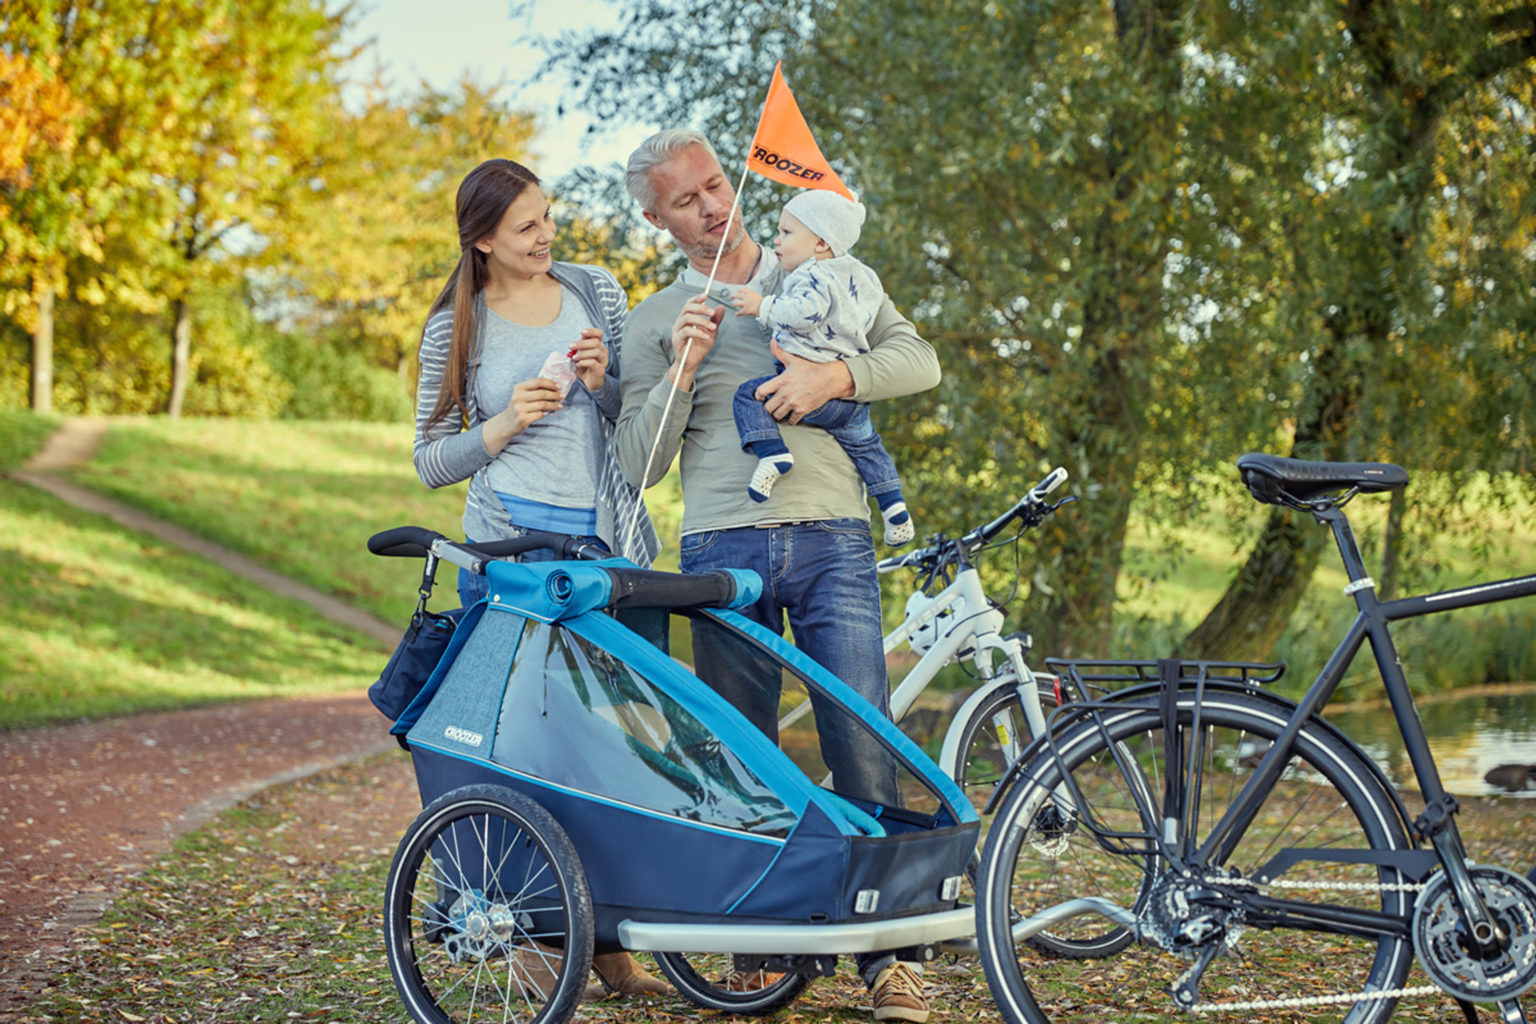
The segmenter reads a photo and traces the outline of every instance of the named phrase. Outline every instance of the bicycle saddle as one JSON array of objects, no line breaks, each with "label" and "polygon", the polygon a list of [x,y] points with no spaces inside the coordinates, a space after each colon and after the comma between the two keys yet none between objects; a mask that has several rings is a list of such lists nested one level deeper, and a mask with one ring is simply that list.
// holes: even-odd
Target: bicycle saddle
[{"label": "bicycle saddle", "polygon": [[1321,495],[1348,489],[1366,493],[1389,492],[1406,486],[1409,480],[1408,472],[1395,464],[1368,462],[1336,462],[1303,460],[1260,453],[1248,453],[1239,458],[1236,463],[1245,483],[1256,500],[1267,504],[1282,504],[1285,495],[1299,501],[1309,501]]}]

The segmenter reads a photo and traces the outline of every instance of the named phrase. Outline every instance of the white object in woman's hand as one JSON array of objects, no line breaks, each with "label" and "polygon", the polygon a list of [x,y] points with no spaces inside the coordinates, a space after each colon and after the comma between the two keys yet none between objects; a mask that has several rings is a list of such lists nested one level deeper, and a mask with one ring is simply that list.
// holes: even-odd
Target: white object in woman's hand
[{"label": "white object in woman's hand", "polygon": [[539,377],[551,381],[558,387],[562,401],[568,394],[570,388],[577,378],[577,365],[570,356],[557,350],[549,354],[539,372]]}]

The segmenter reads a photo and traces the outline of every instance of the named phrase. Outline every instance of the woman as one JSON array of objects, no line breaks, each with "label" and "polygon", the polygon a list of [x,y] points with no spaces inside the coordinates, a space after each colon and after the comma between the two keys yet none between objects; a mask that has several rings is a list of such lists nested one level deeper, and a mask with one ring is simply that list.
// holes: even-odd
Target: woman
[{"label": "woman", "polygon": [[[642,566],[649,566],[660,545],[636,489],[624,482],[611,451],[612,428],[619,411],[618,348],[628,310],[628,297],[611,273],[599,267],[553,262],[551,247],[558,231],[536,175],[510,159],[486,160],[467,175],[458,190],[456,208],[461,257],[429,313],[421,344],[414,460],[419,477],[431,488],[470,480],[463,521],[467,540],[503,540],[534,530],[573,535],[602,544]],[[543,369],[551,353],[569,354],[577,379],[567,394]],[[485,594],[484,576],[460,572],[460,594],[466,606]],[[524,557],[543,559],[554,555],[541,549]]]},{"label": "woman", "polygon": [[[558,232],[536,175],[513,161],[498,158],[478,165],[462,182],[455,201],[461,257],[428,315],[421,345],[414,460],[419,477],[431,488],[470,479],[463,522],[467,540],[509,539],[534,530],[579,536],[648,567],[659,546],[638,491],[623,481],[611,451],[612,424],[619,411],[618,349],[629,307],[627,295],[611,273],[598,267],[553,262],[551,248]],[[626,994],[663,994],[672,990],[622,952],[594,956],[593,967],[606,989]],[[576,375],[568,391],[544,373],[552,353],[568,357]],[[466,607],[486,594],[485,577],[461,570],[458,589]],[[555,556],[541,548],[523,557],[544,560]],[[593,986],[587,995],[601,996],[605,989]]]}]

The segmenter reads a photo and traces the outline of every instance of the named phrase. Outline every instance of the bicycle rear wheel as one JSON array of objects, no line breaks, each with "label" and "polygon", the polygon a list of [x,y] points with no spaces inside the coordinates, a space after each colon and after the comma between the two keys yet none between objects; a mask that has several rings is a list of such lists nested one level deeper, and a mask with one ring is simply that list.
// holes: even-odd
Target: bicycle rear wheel
[{"label": "bicycle rear wheel", "polygon": [[[1303,729],[1290,762],[1230,859],[1191,877],[1169,870],[1154,853],[1168,768],[1156,695],[1088,709],[1056,734],[1051,748],[1038,751],[1000,808],[982,855],[977,941],[992,993],[1005,1018],[1014,1024],[1077,1021],[1187,1019],[1190,1008],[1218,1021],[1345,1019],[1353,1024],[1378,1024],[1392,1015],[1394,998],[1359,998],[1359,993],[1398,989],[1413,962],[1407,929],[1351,935],[1299,929],[1243,899],[1256,888],[1246,880],[1284,848],[1353,853],[1410,846],[1397,806],[1352,744],[1318,723]],[[1187,819],[1199,839],[1232,801],[1289,716],[1285,703],[1259,694],[1213,691],[1203,697],[1197,738],[1193,697],[1179,697],[1176,714],[1185,757],[1198,737],[1200,758]],[[1077,897],[1099,894],[1135,915],[1141,941],[1108,958],[1069,959],[1044,953],[1016,936],[1020,921]],[[1304,859],[1285,873],[1272,897],[1403,916],[1406,903],[1398,871],[1365,863]],[[1071,831],[1041,829],[1040,818],[1064,787],[1072,792],[1083,817]],[[1143,877],[1150,866],[1155,877],[1145,905],[1135,909],[1105,880]],[[1070,936],[1075,928],[1103,931],[1106,919],[1092,914],[1052,924],[1050,931]],[[1181,1006],[1170,993],[1183,980],[1191,982],[1193,1007]],[[1154,804],[1137,797],[1136,776],[1149,780]]]},{"label": "bicycle rear wheel", "polygon": [[795,1000],[811,981],[810,975],[762,970],[738,971],[732,954],[712,954],[663,952],[654,954],[658,964],[680,993],[700,1007],[741,1015],[764,1015],[777,1011]]},{"label": "bicycle rear wheel", "polygon": [[[945,768],[968,795],[982,820],[982,842],[990,830],[995,816],[983,811],[1001,779],[1034,738],[1015,686],[1007,685],[992,691],[961,724],[958,756]],[[1045,952],[1064,957],[1100,957],[1117,951],[1132,942],[1132,931],[1099,917],[1068,922],[1035,934],[1025,941]],[[1091,894],[1114,899],[1126,906],[1140,907],[1150,886],[1151,874],[1148,865],[1127,860],[1115,863],[1113,872],[1103,875],[1084,874],[1094,887]],[[1067,836],[1077,827],[1070,797],[1064,790],[1036,809],[1031,841],[1068,854]],[[1097,792],[1096,801],[1112,801],[1122,806],[1150,805],[1152,798],[1144,779],[1132,774],[1107,773],[1100,777],[1106,786],[1120,786],[1122,793]],[[1048,716],[1058,707],[1054,691],[1041,686],[1038,691],[1043,713]],[[974,891],[980,859],[978,854],[968,866],[967,877]]]}]

